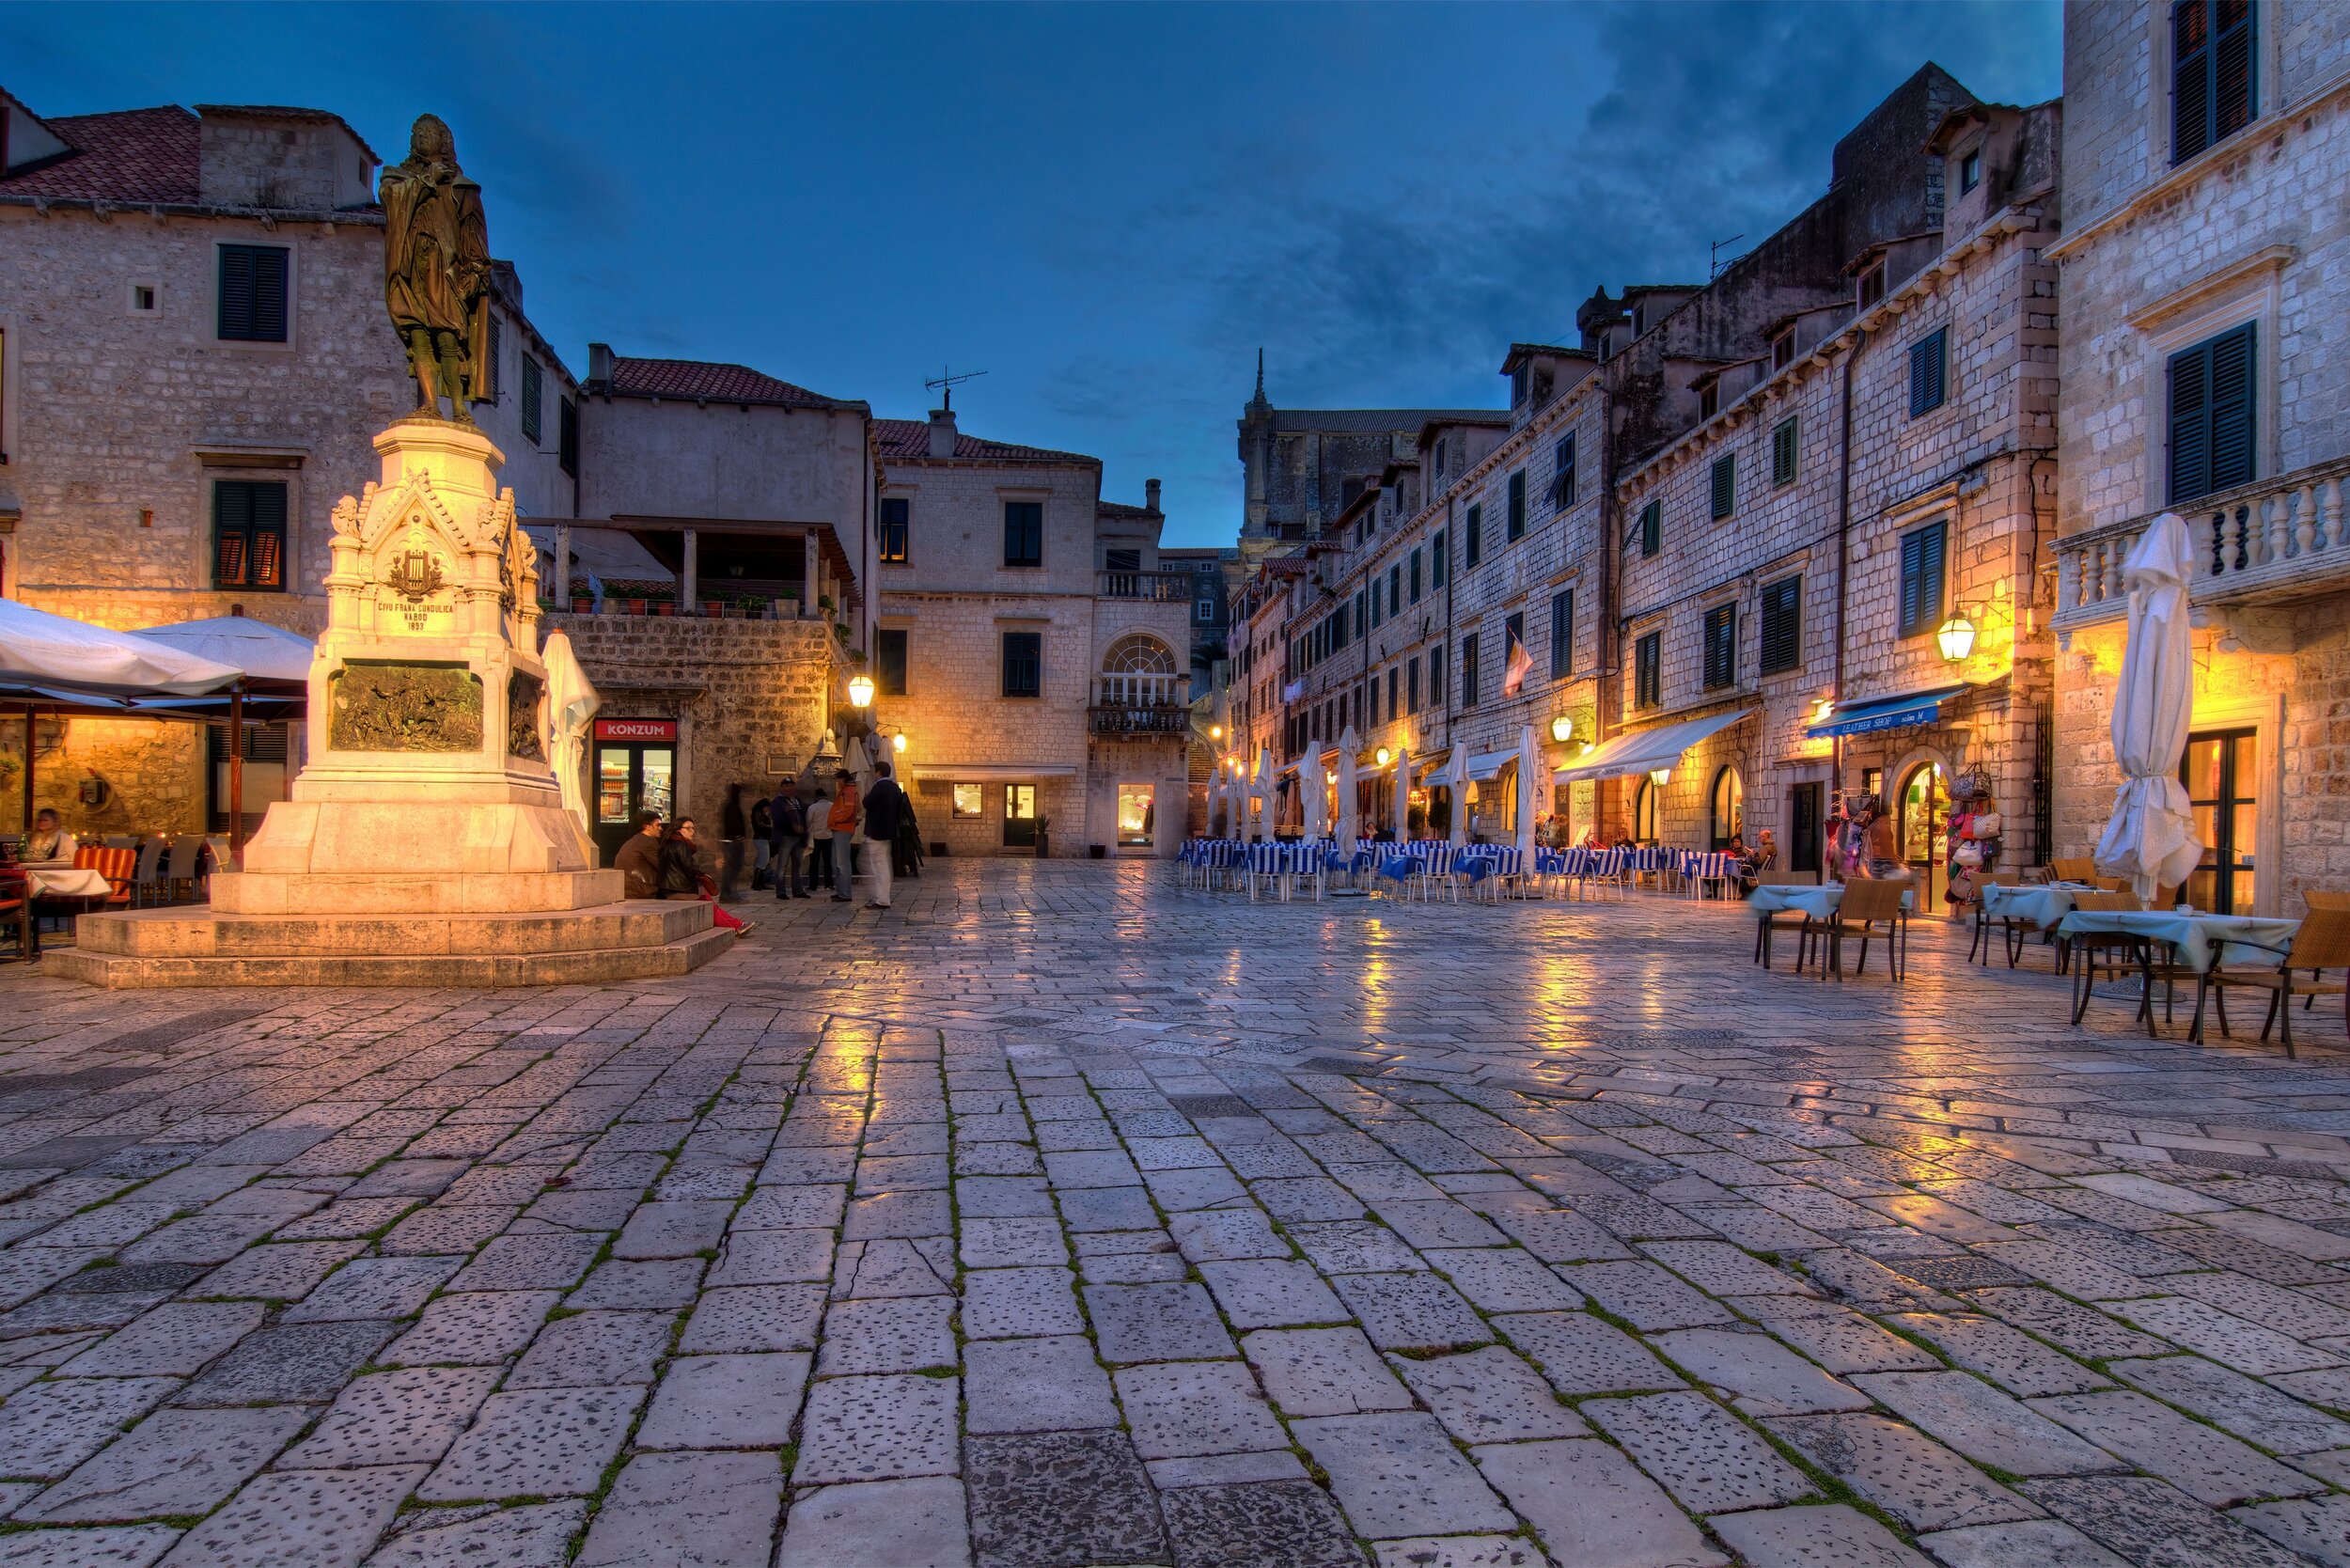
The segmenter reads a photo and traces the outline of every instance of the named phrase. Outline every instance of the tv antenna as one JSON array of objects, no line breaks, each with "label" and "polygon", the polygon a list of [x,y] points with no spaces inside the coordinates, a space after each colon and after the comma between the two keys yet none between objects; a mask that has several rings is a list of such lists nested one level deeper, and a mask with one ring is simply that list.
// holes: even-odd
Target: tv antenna
[{"label": "tv antenna", "polygon": [[1724,249],[1745,239],[1746,235],[1742,233],[1712,243],[1709,248],[1709,280],[1717,276],[1722,269],[1721,254]]},{"label": "tv antenna", "polygon": [[951,400],[952,390],[955,385],[986,375],[988,371],[952,373],[948,368],[942,366],[942,375],[937,378],[926,379],[923,384],[926,390],[939,390],[942,394],[942,405],[945,410],[951,411]]}]

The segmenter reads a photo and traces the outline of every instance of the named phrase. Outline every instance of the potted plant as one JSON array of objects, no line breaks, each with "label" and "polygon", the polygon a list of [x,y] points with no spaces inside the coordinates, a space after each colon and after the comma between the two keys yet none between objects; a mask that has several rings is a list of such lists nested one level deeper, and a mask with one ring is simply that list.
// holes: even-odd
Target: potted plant
[{"label": "potted plant", "polygon": [[1035,858],[1050,858],[1050,817],[1041,812],[1035,820]]},{"label": "potted plant", "polygon": [[1099,860],[1106,858],[1107,847],[1101,843],[1089,843],[1088,850],[1089,858]]},{"label": "potted plant", "polygon": [[664,599],[652,602],[652,613],[657,617],[671,617],[676,609],[674,602]]},{"label": "potted plant", "polygon": [[572,601],[572,613],[583,615],[591,613],[593,606],[593,598],[586,595],[575,595]]},{"label": "potted plant", "polygon": [[706,599],[702,604],[702,610],[706,619],[722,619],[725,612],[725,605],[723,601],[716,599]]}]

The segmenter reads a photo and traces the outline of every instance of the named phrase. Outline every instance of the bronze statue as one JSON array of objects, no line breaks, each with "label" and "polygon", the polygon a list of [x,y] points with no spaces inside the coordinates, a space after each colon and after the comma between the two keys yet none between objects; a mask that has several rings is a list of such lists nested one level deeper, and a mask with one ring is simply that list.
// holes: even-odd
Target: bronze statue
[{"label": "bronze statue", "polygon": [[408,159],[384,171],[379,198],[385,216],[385,298],[420,389],[419,410],[438,416],[440,397],[447,397],[453,419],[471,424],[469,402],[487,397],[492,368],[488,363],[491,262],[479,186],[464,177],[455,158],[451,134],[444,122],[428,113],[415,122]]}]

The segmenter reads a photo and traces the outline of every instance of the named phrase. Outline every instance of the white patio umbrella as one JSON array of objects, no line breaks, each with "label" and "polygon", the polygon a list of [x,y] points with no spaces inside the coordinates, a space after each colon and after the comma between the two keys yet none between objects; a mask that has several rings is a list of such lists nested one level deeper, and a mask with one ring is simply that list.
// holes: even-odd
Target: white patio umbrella
[{"label": "white patio umbrella", "polygon": [[1339,810],[1336,837],[1341,844],[1352,845],[1360,836],[1358,829],[1357,777],[1357,755],[1359,741],[1353,726],[1349,725],[1343,730],[1339,743],[1338,786]]},{"label": "white patio umbrella", "polygon": [[1451,804],[1449,842],[1455,849],[1467,842],[1467,789],[1470,770],[1467,745],[1455,743],[1442,780],[1449,788]]},{"label": "white patio umbrella", "polygon": [[1259,805],[1256,825],[1257,839],[1269,843],[1274,838],[1276,789],[1273,760],[1269,746],[1261,746],[1253,786],[1258,794]]},{"label": "white patio umbrella", "polygon": [[295,633],[246,616],[229,616],[178,622],[141,629],[136,636],[166,643],[181,651],[235,667],[253,680],[301,684],[306,682],[315,655],[315,642]]},{"label": "white patio umbrella", "polygon": [[15,601],[0,600],[0,682],[65,693],[132,697],[192,697],[212,693],[233,684],[243,672],[233,665],[189,651],[164,639],[112,630],[35,609]]},{"label": "white patio umbrella", "polygon": [[2123,562],[2128,596],[2127,638],[2110,728],[2116,755],[2126,777],[2117,792],[2113,814],[2095,850],[2096,864],[2106,875],[2129,876],[2141,901],[2152,897],[2156,887],[2182,885],[2202,858],[2186,790],[2177,776],[2190,729],[2192,664],[2186,586],[2192,564],[2187,526],[2176,513],[2165,512],[2151,524]]},{"label": "white patio umbrella", "polygon": [[1516,792],[1517,798],[1516,846],[1529,875],[1533,868],[1535,830],[1534,820],[1543,777],[1534,729],[1528,724],[1523,726],[1518,749]]},{"label": "white patio umbrella", "polygon": [[1408,745],[1399,749],[1394,764],[1393,827],[1397,842],[1407,841],[1410,837],[1408,798],[1412,783],[1413,772],[1412,757]]},{"label": "white patio umbrella", "polygon": [[602,700],[578,661],[566,633],[558,629],[549,632],[541,653],[548,678],[545,749],[561,793],[562,805],[587,831],[591,827],[584,779],[584,760],[589,725]]}]

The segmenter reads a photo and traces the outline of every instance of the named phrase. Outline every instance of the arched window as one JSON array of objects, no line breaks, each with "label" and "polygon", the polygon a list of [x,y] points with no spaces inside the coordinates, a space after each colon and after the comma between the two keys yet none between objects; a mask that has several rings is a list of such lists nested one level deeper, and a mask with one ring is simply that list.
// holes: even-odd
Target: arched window
[{"label": "arched window", "polygon": [[1657,841],[1659,806],[1662,791],[1653,781],[1643,778],[1638,785],[1635,796],[1633,838],[1636,842],[1644,845],[1653,845]]},{"label": "arched window", "polygon": [[1727,847],[1732,838],[1743,834],[1743,789],[1741,777],[1734,766],[1725,765],[1716,774],[1710,802],[1710,847],[1716,851]]},{"label": "arched window", "polygon": [[1128,634],[1112,644],[1104,655],[1100,679],[1100,705],[1105,707],[1170,706],[1187,700],[1188,688],[1178,691],[1177,666],[1173,653],[1163,641],[1144,634]]}]

